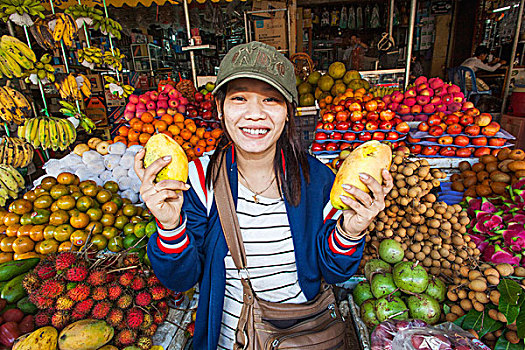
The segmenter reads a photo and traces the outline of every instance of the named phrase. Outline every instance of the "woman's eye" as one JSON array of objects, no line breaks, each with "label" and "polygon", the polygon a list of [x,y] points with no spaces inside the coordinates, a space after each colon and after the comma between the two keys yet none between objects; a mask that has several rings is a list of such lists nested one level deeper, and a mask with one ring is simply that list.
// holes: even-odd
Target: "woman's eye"
[{"label": "woman's eye", "polygon": [[243,97],[239,96],[234,96],[236,97],[232,97],[231,100],[238,101],[244,101],[245,99]]},{"label": "woman's eye", "polygon": [[280,102],[280,100],[276,98],[270,97],[268,98],[266,98],[265,101],[270,102]]}]

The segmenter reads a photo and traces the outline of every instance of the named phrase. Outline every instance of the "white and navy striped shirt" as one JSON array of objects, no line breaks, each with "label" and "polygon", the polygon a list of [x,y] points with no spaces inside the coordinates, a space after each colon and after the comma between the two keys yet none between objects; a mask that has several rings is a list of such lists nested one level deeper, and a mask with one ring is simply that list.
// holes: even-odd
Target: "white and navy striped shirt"
[{"label": "white and navy striped shirt", "polygon": [[[285,205],[283,199],[272,199],[258,196],[259,203],[255,203],[253,199],[253,193],[239,182],[237,210],[237,215],[247,257],[247,266],[250,276],[250,280],[253,288],[259,298],[268,301],[286,303],[303,303],[307,301],[299,286],[293,242]],[[221,329],[218,345],[218,349],[233,349],[235,333],[242,307],[242,286],[229,251],[224,260],[226,269],[226,282]]]}]

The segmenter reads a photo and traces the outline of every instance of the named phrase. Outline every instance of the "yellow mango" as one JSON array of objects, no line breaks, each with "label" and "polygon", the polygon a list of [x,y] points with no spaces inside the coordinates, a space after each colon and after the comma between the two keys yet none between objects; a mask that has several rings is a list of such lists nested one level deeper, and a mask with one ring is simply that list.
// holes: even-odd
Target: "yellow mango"
[{"label": "yellow mango", "polygon": [[114,337],[114,329],[104,321],[91,319],[87,319],[78,321],[69,325],[60,332],[58,339],[59,350],[96,350],[108,343]]},{"label": "yellow mango", "polygon": [[350,208],[340,200],[340,195],[345,195],[354,198],[341,188],[343,184],[352,185],[366,192],[370,192],[369,188],[363,183],[359,177],[360,173],[365,173],[371,176],[381,184],[382,180],[381,170],[385,169],[389,170],[392,160],[392,152],[390,147],[386,145],[374,140],[365,143],[356,148],[344,161],[337,174],[330,194],[331,203],[336,209],[345,210]]},{"label": "yellow mango", "polygon": [[176,180],[186,182],[188,178],[188,160],[184,151],[180,145],[170,137],[162,133],[159,133],[152,136],[148,141],[145,146],[146,153],[144,159],[144,167],[146,168],[159,158],[170,155],[172,157],[171,162],[158,173],[156,177],[157,182],[168,179],[171,180]]},{"label": "yellow mango", "polygon": [[53,327],[47,326],[38,329],[29,334],[19,337],[15,342],[13,346],[13,350],[57,350],[57,342],[58,334],[57,330]]}]

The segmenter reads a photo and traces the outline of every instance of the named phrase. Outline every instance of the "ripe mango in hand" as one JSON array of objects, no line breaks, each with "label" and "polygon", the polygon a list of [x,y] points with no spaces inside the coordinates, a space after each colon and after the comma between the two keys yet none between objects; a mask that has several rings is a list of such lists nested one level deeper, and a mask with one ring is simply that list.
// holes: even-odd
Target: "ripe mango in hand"
[{"label": "ripe mango in hand", "polygon": [[152,136],[145,145],[144,167],[146,168],[158,159],[167,156],[171,156],[171,162],[158,173],[156,177],[157,182],[164,180],[176,180],[186,182],[188,178],[188,160],[184,151],[180,145],[170,137],[163,133],[159,133]]},{"label": "ripe mango in hand", "polygon": [[371,176],[381,184],[383,179],[381,172],[383,168],[389,170],[392,160],[392,152],[390,147],[386,145],[374,140],[365,143],[356,148],[344,161],[337,174],[330,194],[331,203],[336,209],[345,210],[350,208],[340,200],[340,195],[344,195],[355,198],[343,190],[342,185],[347,184],[352,185],[366,192],[370,192],[369,188],[363,183],[359,177],[360,173],[365,173]]}]

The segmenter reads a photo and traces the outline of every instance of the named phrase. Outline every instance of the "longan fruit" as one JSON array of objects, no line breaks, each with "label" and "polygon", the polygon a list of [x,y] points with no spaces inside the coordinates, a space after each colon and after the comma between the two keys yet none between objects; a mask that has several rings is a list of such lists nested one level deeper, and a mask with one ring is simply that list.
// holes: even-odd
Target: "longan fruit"
[{"label": "longan fruit", "polygon": [[485,293],[481,292],[476,292],[476,296],[475,296],[477,301],[483,304],[485,304],[489,302],[489,299]]},{"label": "longan fruit", "polygon": [[464,277],[468,277],[469,275],[470,269],[466,266],[462,266],[460,269],[460,274]]},{"label": "longan fruit", "polygon": [[456,321],[459,317],[455,314],[451,312],[446,315],[446,321],[451,322],[452,322]]},{"label": "longan fruit", "polygon": [[500,295],[501,295],[499,291],[495,290],[494,290],[490,292],[489,297],[489,298],[494,305],[498,306],[499,304]]},{"label": "longan fruit", "polygon": [[468,296],[466,291],[462,289],[458,291],[457,290],[457,294],[460,299],[466,299],[467,297]]},{"label": "longan fruit", "polygon": [[468,274],[468,278],[471,282],[472,281],[481,276],[481,273],[478,271],[474,270],[470,270]]},{"label": "longan fruit", "polygon": [[476,292],[483,292],[487,290],[487,284],[485,280],[480,278],[470,281],[469,288]]},{"label": "longan fruit", "polygon": [[498,285],[500,281],[499,277],[491,275],[487,276],[487,281],[489,285],[493,285],[494,286]]},{"label": "longan fruit", "polygon": [[479,312],[483,312],[485,308],[483,304],[477,301],[474,301],[473,304],[474,309],[475,309]]},{"label": "longan fruit", "polygon": [[458,300],[458,295],[454,292],[450,290],[450,291],[447,292],[447,297],[450,301],[454,302]]},{"label": "longan fruit", "polygon": [[510,330],[505,333],[506,340],[507,339],[510,343],[514,344],[518,344],[520,342],[520,338],[518,338],[517,333],[514,331],[510,331]]},{"label": "longan fruit", "polygon": [[466,312],[470,311],[471,310],[473,306],[472,302],[468,299],[462,299],[460,303],[461,308]]},{"label": "longan fruit", "polygon": [[460,317],[464,315],[465,313],[463,309],[458,305],[453,305],[451,308],[451,312],[459,316]]},{"label": "longan fruit", "polygon": [[497,265],[496,264],[496,268],[500,275],[500,276],[505,277],[512,275],[514,273],[514,269],[513,266],[507,263],[502,263]]},{"label": "longan fruit", "polygon": [[514,274],[518,277],[525,277],[525,268],[523,267],[516,267],[514,271]]},{"label": "longan fruit", "polygon": [[493,320],[498,321],[498,311],[495,309],[490,309],[488,312],[489,318],[490,316]]},{"label": "longan fruit", "polygon": [[507,320],[504,314],[500,312],[499,311],[497,316],[499,321],[505,323],[506,325],[507,321]]}]

